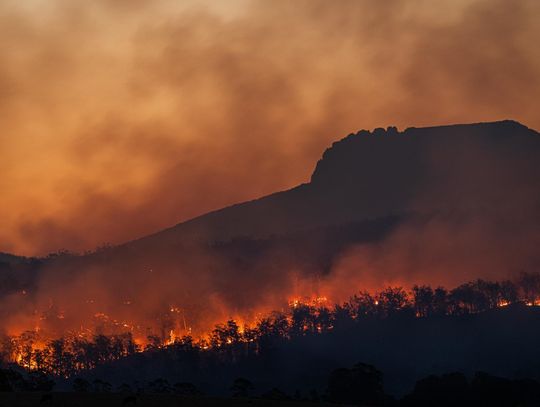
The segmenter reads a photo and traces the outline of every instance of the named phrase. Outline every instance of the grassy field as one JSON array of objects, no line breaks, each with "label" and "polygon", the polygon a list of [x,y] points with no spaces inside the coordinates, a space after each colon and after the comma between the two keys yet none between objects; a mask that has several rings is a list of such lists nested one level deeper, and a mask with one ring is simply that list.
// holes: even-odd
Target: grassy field
[{"label": "grassy field", "polygon": [[15,392],[11,393],[0,393],[0,407],[19,407],[42,406],[67,407],[85,407],[96,406],[100,407],[119,406],[152,407],[185,406],[212,407],[216,406],[261,407],[281,406],[288,407],[332,406],[333,404],[296,401],[283,401],[254,399],[232,398],[198,397],[190,397],[170,395],[141,395],[134,398],[127,395],[114,393],[85,393],[63,392],[44,393],[34,392]]}]

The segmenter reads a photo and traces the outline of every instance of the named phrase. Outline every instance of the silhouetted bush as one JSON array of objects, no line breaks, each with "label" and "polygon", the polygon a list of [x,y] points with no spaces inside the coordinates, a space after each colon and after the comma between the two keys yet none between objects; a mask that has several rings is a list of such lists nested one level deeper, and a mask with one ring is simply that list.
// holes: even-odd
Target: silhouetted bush
[{"label": "silhouetted bush", "polygon": [[439,406],[443,407],[450,406],[460,406],[471,400],[470,388],[466,378],[462,373],[451,373],[440,376],[433,375],[418,381],[415,386],[413,392],[403,400],[403,404],[407,406],[416,406],[421,407],[426,406]]},{"label": "silhouetted bush", "polygon": [[327,392],[328,394],[328,400],[336,403],[357,404],[363,404],[376,406],[384,404],[386,397],[383,389],[382,378],[382,373],[373,366],[368,364],[358,363],[352,369],[343,368],[335,370],[329,375]]}]

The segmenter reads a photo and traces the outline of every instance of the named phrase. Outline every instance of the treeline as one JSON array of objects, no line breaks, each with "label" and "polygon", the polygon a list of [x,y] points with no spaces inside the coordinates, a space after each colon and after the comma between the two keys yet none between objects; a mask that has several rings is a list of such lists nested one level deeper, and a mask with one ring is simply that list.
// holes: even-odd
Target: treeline
[{"label": "treeline", "polygon": [[480,313],[491,309],[518,304],[531,306],[540,305],[540,273],[523,273],[514,281],[493,282],[482,280],[466,283],[450,291],[442,287],[414,286],[409,293],[400,287],[388,288],[375,294],[364,292],[355,295],[343,304],[329,306],[321,299],[291,302],[288,312],[274,312],[262,319],[254,326],[240,326],[234,319],[216,326],[206,338],[196,340],[189,336],[178,338],[171,344],[162,336],[149,336],[147,343],[143,348],[136,344],[131,333],[110,336],[98,335],[88,339],[75,335],[50,341],[38,347],[38,333],[27,332],[17,337],[4,336],[0,343],[0,355],[5,362],[14,362],[30,370],[42,372],[55,376],[70,377],[104,364],[128,357],[142,351],[152,352],[157,351],[168,353],[171,359],[184,361],[188,364],[202,367],[210,365],[217,359],[222,363],[233,363],[242,358],[259,356],[283,342],[306,336],[326,334],[332,332],[346,332],[361,321],[395,318],[432,318]]},{"label": "treeline", "polygon": [[33,331],[28,331],[17,337],[4,336],[0,343],[0,354],[4,363],[14,362],[20,366],[30,370],[44,372],[53,376],[68,377],[79,371],[92,369],[99,365],[138,353],[141,349],[135,342],[131,333],[125,333],[118,335],[96,335],[90,340],[75,335],[49,341],[43,346],[38,345],[39,335]]},{"label": "treeline", "polygon": [[[397,399],[385,392],[382,373],[374,366],[363,363],[358,363],[350,368],[339,368],[330,372],[325,385],[319,389],[304,391],[297,390],[291,395],[277,388],[260,389],[248,379],[241,377],[234,379],[228,388],[228,396],[235,398],[265,399],[275,401],[277,406],[282,401],[328,402],[349,405],[363,405],[387,407],[453,407],[458,406],[531,407],[540,405],[540,383],[532,379],[511,379],[499,377],[483,372],[477,372],[469,378],[460,372],[453,372],[440,375],[432,375],[418,380],[411,391],[403,397]],[[200,397],[206,394],[190,382],[179,382],[172,385],[164,378],[157,378],[148,382],[129,384],[123,383],[115,387],[106,381],[95,379],[91,381],[81,378],[75,378],[72,382],[72,391],[80,393],[119,393],[124,395],[124,404],[131,403],[136,404],[139,397],[143,395],[170,394],[181,396]],[[49,392],[54,388],[55,382],[41,372],[33,371],[24,375],[12,369],[0,369],[0,392],[45,392],[41,402],[50,401],[54,398]]]},{"label": "treeline", "polygon": [[[406,318],[420,318],[450,316],[459,316],[487,311],[493,309],[518,304],[529,306],[540,306],[540,273],[523,273],[514,281],[507,280],[500,282],[485,281],[481,279],[463,284],[450,291],[442,287],[433,288],[426,285],[415,285],[409,293],[401,287],[390,287],[375,294],[362,292],[351,297],[347,302],[329,307],[320,299],[291,302],[289,313],[275,312],[260,320],[255,327],[240,327],[233,319],[224,324],[217,325],[212,332],[208,341],[197,342],[198,346],[219,350],[238,343],[245,344],[244,348],[256,350],[264,347],[265,343],[280,339],[289,339],[299,336],[323,333],[338,329],[345,329],[352,324],[367,319],[382,319],[395,317]],[[190,338],[185,343],[191,345]]]}]

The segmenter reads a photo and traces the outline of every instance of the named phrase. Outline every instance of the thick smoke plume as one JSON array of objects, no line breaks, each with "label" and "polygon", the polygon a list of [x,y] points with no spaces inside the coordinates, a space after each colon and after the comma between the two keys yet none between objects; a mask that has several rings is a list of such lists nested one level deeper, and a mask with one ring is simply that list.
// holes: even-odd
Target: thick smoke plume
[{"label": "thick smoke plume", "polygon": [[538,129],[537,99],[540,92],[540,52],[535,40],[540,37],[540,5],[536,0],[408,1],[228,1],[224,7],[218,2],[129,1],[7,1],[0,4],[0,187],[3,192],[0,202],[0,250],[35,256],[62,248],[84,251],[104,242],[118,243],[140,236],[213,209],[295,185],[308,179],[312,164],[335,137],[358,127],[370,128],[388,124],[404,126],[493,120],[511,117]]}]

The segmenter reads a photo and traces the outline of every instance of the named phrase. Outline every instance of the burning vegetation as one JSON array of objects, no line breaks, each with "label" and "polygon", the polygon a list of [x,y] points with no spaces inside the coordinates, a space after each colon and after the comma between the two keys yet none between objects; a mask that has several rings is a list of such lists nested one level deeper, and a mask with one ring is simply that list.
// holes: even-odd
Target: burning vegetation
[{"label": "burning vegetation", "polygon": [[451,290],[440,287],[433,288],[427,285],[415,285],[409,292],[401,287],[391,287],[375,293],[359,292],[341,304],[334,304],[331,299],[324,296],[298,297],[291,298],[282,310],[256,314],[253,318],[231,318],[224,323],[217,324],[207,332],[194,332],[189,325],[185,309],[172,305],[155,317],[152,328],[146,327],[102,313],[96,313],[87,325],[81,325],[79,330],[57,331],[48,331],[40,326],[51,326],[51,319],[60,323],[69,316],[68,310],[58,310],[53,306],[37,317],[37,325],[18,334],[3,334],[0,345],[1,358],[4,364],[14,363],[26,369],[61,377],[69,377],[103,364],[121,359],[140,352],[149,352],[170,348],[199,353],[210,352],[228,360],[233,360],[240,355],[257,355],[275,341],[287,341],[301,336],[321,335],[337,329],[346,329],[356,323],[367,319],[373,321],[397,317],[411,318],[448,317],[479,313],[493,309],[515,305],[534,307],[540,305],[540,273],[521,273],[517,279],[496,282],[479,280],[463,284]]}]

